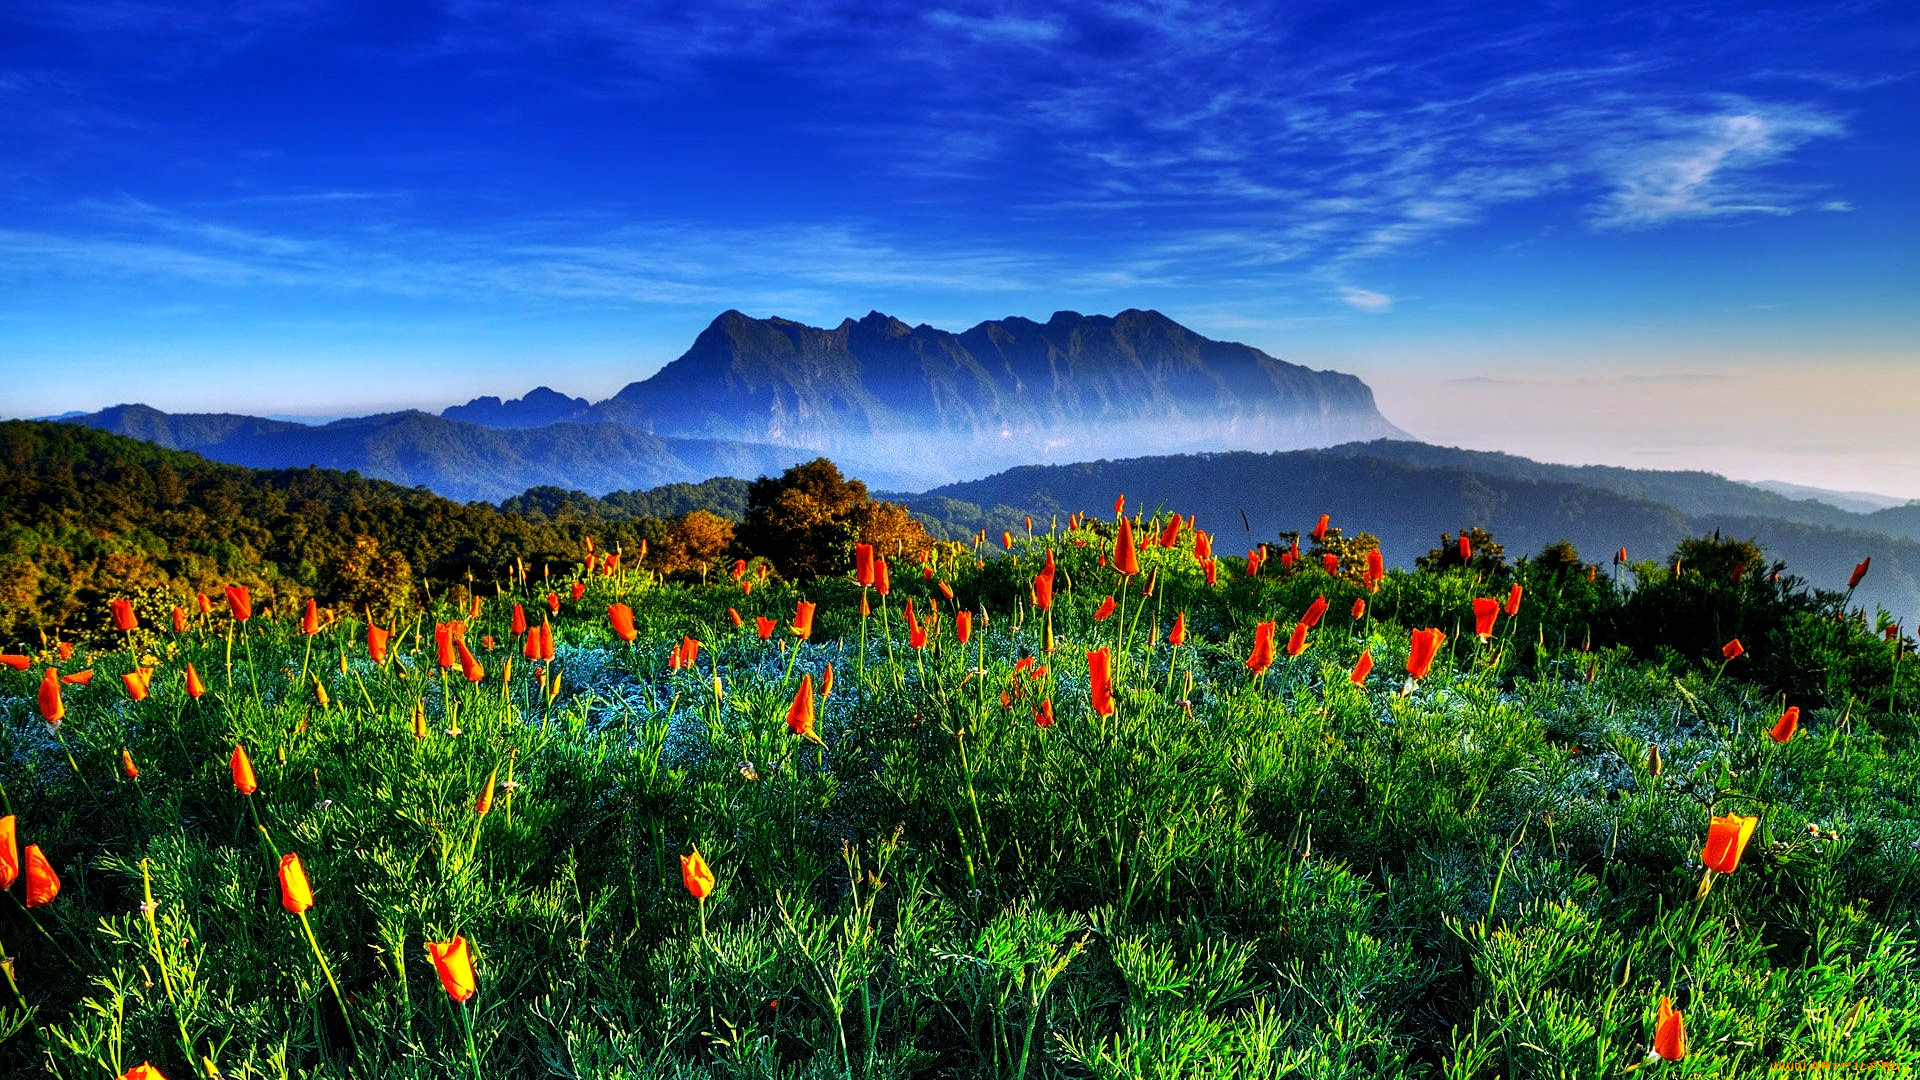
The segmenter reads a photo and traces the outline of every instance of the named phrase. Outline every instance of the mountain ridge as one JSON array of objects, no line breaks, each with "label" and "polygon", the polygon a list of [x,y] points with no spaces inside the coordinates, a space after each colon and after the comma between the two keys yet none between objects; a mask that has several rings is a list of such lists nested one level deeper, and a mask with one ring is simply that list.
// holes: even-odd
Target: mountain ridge
[{"label": "mountain ridge", "polygon": [[667,436],[790,445],[829,454],[872,474],[876,469],[914,472],[924,484],[954,480],[957,460],[979,472],[1031,460],[1077,460],[1112,453],[1232,447],[1266,449],[1324,445],[1358,438],[1409,437],[1379,413],[1370,388],[1356,376],[1284,362],[1246,344],[1208,339],[1155,310],[1127,309],[1111,317],[1059,310],[1043,323],[1017,316],[983,321],[957,333],[875,312],[825,328],[777,316],[758,319],[732,308],[714,318],[680,357],[602,401],[558,416],[554,401],[580,402],[541,388],[514,402],[483,396],[441,414],[504,427],[556,420],[613,420]]}]

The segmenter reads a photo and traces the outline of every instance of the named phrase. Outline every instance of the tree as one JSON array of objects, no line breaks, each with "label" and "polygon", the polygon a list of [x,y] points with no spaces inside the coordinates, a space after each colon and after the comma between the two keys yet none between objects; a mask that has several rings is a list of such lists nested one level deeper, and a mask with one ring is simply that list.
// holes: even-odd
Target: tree
[{"label": "tree", "polygon": [[1452,534],[1442,534],[1441,546],[1416,559],[1416,568],[1436,572],[1463,567],[1475,572],[1492,575],[1505,569],[1504,548],[1485,530],[1477,526],[1461,531],[1468,545],[1468,558],[1462,558],[1459,542]]},{"label": "tree", "polygon": [[714,562],[733,546],[736,526],[730,521],[707,510],[693,510],[678,516],[668,533],[653,548],[656,567],[663,574],[691,571],[705,577]]},{"label": "tree", "polygon": [[359,535],[353,540],[353,545],[331,569],[324,599],[363,616],[370,612],[375,619],[390,619],[406,605],[413,591],[412,569],[407,559],[398,552],[382,552],[378,541],[369,535]]},{"label": "tree", "polygon": [[846,479],[830,460],[821,458],[787,469],[779,479],[761,477],[748,487],[746,517],[736,534],[739,541],[749,552],[767,559],[783,577],[802,579],[841,573],[851,565],[853,544],[872,541],[882,553],[902,554],[926,547],[927,533],[901,507],[871,501],[864,482]]},{"label": "tree", "polygon": [[1531,561],[1535,569],[1552,574],[1560,574],[1582,570],[1584,565],[1574,545],[1569,541],[1563,539],[1549,543]]},{"label": "tree", "polygon": [[1306,553],[1305,562],[1308,567],[1324,567],[1324,556],[1330,554],[1337,557],[1339,569],[1334,575],[1359,587],[1365,587],[1369,552],[1380,550],[1379,540],[1372,533],[1362,532],[1351,538],[1344,537],[1339,527],[1329,529],[1320,541],[1314,542]]}]

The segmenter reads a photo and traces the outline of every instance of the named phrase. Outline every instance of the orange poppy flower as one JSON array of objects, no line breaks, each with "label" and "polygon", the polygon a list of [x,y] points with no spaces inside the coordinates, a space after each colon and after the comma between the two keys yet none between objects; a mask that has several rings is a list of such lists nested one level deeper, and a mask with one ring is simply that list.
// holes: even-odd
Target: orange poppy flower
[{"label": "orange poppy flower", "polygon": [[434,630],[437,666],[443,669],[450,668],[454,665],[456,659],[453,650],[453,636],[451,626],[445,623],[436,623]]},{"label": "orange poppy flower", "polygon": [[1054,726],[1055,720],[1053,707],[1050,699],[1044,699],[1033,713],[1035,724],[1042,728],[1049,728]]},{"label": "orange poppy flower", "polygon": [[210,597],[203,593],[197,593],[195,601],[198,613],[202,615],[206,615],[211,614],[212,608]]},{"label": "orange poppy flower", "polygon": [[1274,620],[1257,623],[1255,638],[1252,650],[1245,666],[1256,675],[1262,673],[1270,668],[1275,658],[1275,637],[1277,630],[1277,624]]},{"label": "orange poppy flower", "polygon": [[955,636],[959,643],[964,644],[968,643],[972,634],[973,616],[972,611],[961,611],[955,614]]},{"label": "orange poppy flower", "polygon": [[581,581],[577,581],[572,584],[570,591],[570,598],[575,601],[579,601],[584,597],[586,589],[585,583]]},{"label": "orange poppy flower", "polygon": [[1365,576],[1368,589],[1376,589],[1385,576],[1384,557],[1378,549],[1367,552],[1367,570]]},{"label": "orange poppy flower", "polygon": [[281,857],[279,868],[279,879],[281,887],[283,908],[296,915],[301,914],[312,907],[314,900],[310,884],[297,853],[289,852]]},{"label": "orange poppy flower", "polygon": [[1702,852],[1702,861],[1705,866],[1724,874],[1733,873],[1737,868],[1743,852],[1758,824],[1758,817],[1729,814],[1711,819],[1708,840]]},{"label": "orange poppy flower", "polygon": [[884,558],[876,558],[874,564],[874,590],[880,595],[884,597],[890,594],[890,585],[888,564]]},{"label": "orange poppy flower", "polygon": [[1208,586],[1214,586],[1217,582],[1217,563],[1213,558],[1209,558],[1202,563],[1205,581]]},{"label": "orange poppy flower", "polygon": [[1113,551],[1113,565],[1117,572],[1124,576],[1130,577],[1139,573],[1140,569],[1131,526],[1131,519],[1122,517],[1119,523]]},{"label": "orange poppy flower", "polygon": [[1187,634],[1187,626],[1185,612],[1177,613],[1176,620],[1167,638],[1169,645],[1178,646],[1184,644]]},{"label": "orange poppy flower", "polygon": [[1797,730],[1800,717],[1800,710],[1798,706],[1788,706],[1770,732],[1770,737],[1778,743],[1785,743],[1791,739]]},{"label": "orange poppy flower", "polygon": [[822,740],[815,730],[814,688],[811,673],[806,673],[803,677],[788,711],[786,721],[793,733],[816,743],[823,744]]},{"label": "orange poppy flower", "polygon": [[131,780],[138,779],[139,771],[128,749],[123,747],[121,757],[121,765],[124,778]]},{"label": "orange poppy flower", "polygon": [[456,640],[455,643],[463,676],[471,683],[479,683],[484,677],[486,673],[484,668],[469,649],[464,640]]},{"label": "orange poppy flower", "polygon": [[91,669],[81,671],[61,676],[61,683],[69,685],[88,686],[92,680],[95,672]]},{"label": "orange poppy flower", "polygon": [[692,854],[681,856],[684,886],[693,897],[702,902],[711,894],[717,882],[715,875],[696,847]]},{"label": "orange poppy flower", "polygon": [[1329,608],[1329,603],[1324,595],[1320,595],[1311,603],[1300,621],[1309,629],[1316,627],[1319,622]]},{"label": "orange poppy flower", "polygon": [[249,587],[239,585],[228,585],[225,589],[225,593],[231,615],[236,621],[245,622],[251,618],[252,608]]},{"label": "orange poppy flower", "polygon": [[771,640],[776,624],[773,619],[759,615],[756,619],[756,629],[760,640]]},{"label": "orange poppy flower", "polygon": [[137,628],[138,621],[130,601],[123,599],[114,599],[109,602],[110,614],[115,629],[124,632],[129,632]]},{"label": "orange poppy flower", "polygon": [[1367,609],[1365,598],[1356,598],[1351,609],[1351,618],[1358,621],[1364,617]]},{"label": "orange poppy flower", "polygon": [[117,1080],[167,1080],[152,1064],[144,1062],[120,1074]]},{"label": "orange poppy flower", "polygon": [[24,670],[30,666],[32,661],[29,656],[18,654],[0,654],[0,664],[18,670]]},{"label": "orange poppy flower", "polygon": [[1499,603],[1492,598],[1481,597],[1473,599],[1473,607],[1475,623],[1475,634],[1483,642],[1491,638],[1495,621],[1500,609]]},{"label": "orange poppy flower", "polygon": [[1094,621],[1103,621],[1114,614],[1117,606],[1114,596],[1108,595],[1093,615]]},{"label": "orange poppy flower", "polygon": [[205,693],[205,688],[192,663],[186,665],[184,678],[186,690],[190,697],[196,699]]},{"label": "orange poppy flower", "polygon": [[1175,513],[1171,517],[1161,535],[1159,543],[1161,547],[1170,549],[1176,546],[1183,524],[1181,514]]},{"label": "orange poppy flower", "polygon": [[551,615],[559,615],[561,601],[558,594],[550,592],[545,599]]},{"label": "orange poppy flower", "polygon": [[1365,650],[1360,656],[1350,674],[1350,681],[1357,686],[1364,685],[1374,665],[1370,650]]},{"label": "orange poppy flower", "polygon": [[230,757],[230,769],[236,790],[243,795],[251,795],[259,788],[250,759],[242,744],[236,744],[233,752]]},{"label": "orange poppy flower", "polygon": [[1508,595],[1502,610],[1510,618],[1516,616],[1520,607],[1523,595],[1523,587],[1518,583],[1513,583],[1510,588]]},{"label": "orange poppy flower", "polygon": [[856,583],[864,588],[872,586],[874,582],[875,570],[872,544],[855,544],[855,575]]},{"label": "orange poppy flower", "polygon": [[614,633],[623,641],[632,642],[636,636],[633,613],[630,607],[622,602],[609,605],[608,614]]},{"label": "orange poppy flower", "polygon": [[1660,999],[1657,1011],[1653,1050],[1662,1059],[1668,1061],[1680,1061],[1687,1055],[1687,1039],[1684,1022],[1680,1013],[1672,1007],[1670,998],[1663,995]]},{"label": "orange poppy flower", "polygon": [[147,678],[140,669],[122,675],[123,685],[130,700],[137,701],[145,700],[149,696],[150,688]]},{"label": "orange poppy flower", "polygon": [[455,1002],[464,1002],[473,997],[478,989],[468,944],[464,936],[456,935],[447,942],[427,942],[425,948],[444,989]]},{"label": "orange poppy flower", "polygon": [[1472,551],[1469,539],[1464,530],[1458,539],[1458,550],[1460,558],[1464,562],[1470,561],[1472,557]]},{"label": "orange poppy flower", "polygon": [[1250,550],[1247,555],[1246,564],[1246,576],[1250,577],[1258,575],[1260,565],[1262,560],[1260,553],[1256,550]]},{"label": "orange poppy flower", "polygon": [[510,634],[517,636],[526,633],[528,625],[523,606],[515,603],[512,608],[510,623]]},{"label": "orange poppy flower", "polygon": [[171,609],[171,620],[173,629],[176,634],[185,632],[187,625],[187,614],[183,608],[177,605]]},{"label": "orange poppy flower", "polygon": [[1745,648],[1736,637],[1723,645],[1721,652],[1725,661],[1730,661],[1744,654]]},{"label": "orange poppy flower", "polygon": [[1857,587],[1868,571],[1871,560],[1869,556],[1856,565],[1849,579],[1848,586],[1850,590]]},{"label": "orange poppy flower", "polygon": [[1114,512],[1116,516],[1123,514],[1125,505],[1126,498],[1124,494],[1120,494],[1116,498],[1114,505]]},{"label": "orange poppy flower", "polygon": [[1310,533],[1310,538],[1316,542],[1323,540],[1327,534],[1330,523],[1330,515],[1324,513],[1319,516],[1318,522]]},{"label": "orange poppy flower", "polygon": [[1111,677],[1111,655],[1107,647],[1103,647],[1087,654],[1089,674],[1091,704],[1094,711],[1100,716],[1112,716],[1116,710]]},{"label": "orange poppy flower", "polygon": [[1413,630],[1411,637],[1410,651],[1406,669],[1410,677],[1416,681],[1425,678],[1431,669],[1440,646],[1444,643],[1446,635],[1436,628]]},{"label": "orange poppy flower", "polygon": [[307,600],[301,626],[301,634],[308,636],[312,636],[318,633],[320,626],[317,604],[314,598],[310,597]]},{"label": "orange poppy flower", "polygon": [[834,688],[835,678],[834,665],[830,662],[825,666],[819,696],[823,700],[831,696]]},{"label": "orange poppy flower", "polygon": [[43,678],[38,691],[37,703],[41,715],[48,725],[58,725],[66,714],[61,692],[61,685],[57,669],[49,667],[44,670]]},{"label": "orange poppy flower", "polygon": [[1210,535],[1195,528],[1194,555],[1196,559],[1204,562],[1212,558],[1211,539]]},{"label": "orange poppy flower", "polygon": [[812,634],[816,603],[807,601],[797,601],[796,606],[796,611],[790,628],[794,634],[803,639],[809,639]]},{"label": "orange poppy flower", "polygon": [[390,635],[390,631],[370,622],[367,629],[367,647],[369,658],[376,663],[384,663],[387,654]]},{"label": "orange poppy flower", "polygon": [[26,846],[24,854],[24,866],[26,906],[30,908],[45,905],[53,901],[59,895],[61,884],[59,878],[37,844]]},{"label": "orange poppy flower", "polygon": [[15,815],[10,814],[0,817],[0,891],[9,890],[18,878],[21,867],[17,841],[17,821]]},{"label": "orange poppy flower", "polygon": [[1299,655],[1306,648],[1309,627],[1305,621],[1297,622],[1291,634],[1287,647],[1287,655],[1291,658]]}]

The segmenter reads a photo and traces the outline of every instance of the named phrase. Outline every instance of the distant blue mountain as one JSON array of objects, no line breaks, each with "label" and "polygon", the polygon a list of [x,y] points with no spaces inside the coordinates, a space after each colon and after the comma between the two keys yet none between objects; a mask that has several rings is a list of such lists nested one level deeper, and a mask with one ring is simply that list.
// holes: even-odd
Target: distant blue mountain
[{"label": "distant blue mountain", "polygon": [[505,401],[493,396],[478,397],[463,405],[449,407],[441,412],[442,418],[500,428],[532,428],[581,418],[590,405],[586,399],[568,397],[542,385],[521,398]]},{"label": "distant blue mountain", "polygon": [[234,464],[260,468],[319,467],[346,470],[411,486],[422,486],[454,499],[498,501],[547,484],[597,493],[703,480],[716,476],[774,474],[806,456],[802,450],[719,440],[670,439],[612,422],[564,423],[521,429],[491,428],[414,411],[348,419],[317,427],[231,414],[170,414],[142,405],[124,405],[70,419],[74,422]]}]

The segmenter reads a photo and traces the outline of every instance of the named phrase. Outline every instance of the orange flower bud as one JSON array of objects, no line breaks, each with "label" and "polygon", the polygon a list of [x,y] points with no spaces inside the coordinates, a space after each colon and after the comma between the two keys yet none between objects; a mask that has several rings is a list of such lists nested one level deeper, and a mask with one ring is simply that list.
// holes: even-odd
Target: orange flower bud
[{"label": "orange flower bud", "polygon": [[292,914],[301,914],[313,906],[313,896],[311,887],[297,853],[289,852],[281,857],[279,868],[279,878],[281,886],[283,907]]},{"label": "orange flower bud", "polygon": [[787,714],[786,720],[793,733],[818,744],[824,744],[814,728],[815,720],[814,697],[812,675],[804,674]]},{"label": "orange flower bud", "polygon": [[425,948],[444,989],[455,1002],[466,1002],[478,991],[468,944],[464,936],[456,935],[447,942],[427,942]]},{"label": "orange flower bud", "polygon": [[30,908],[45,905],[53,901],[60,892],[60,880],[38,845],[28,845],[25,852],[26,906]]},{"label": "orange flower bud", "polygon": [[1410,677],[1416,681],[1425,678],[1429,672],[1436,657],[1439,647],[1444,643],[1446,635],[1436,628],[1430,628],[1412,631],[1410,651],[1406,669]]},{"label": "orange flower bud", "polygon": [[1687,1040],[1684,1022],[1680,1013],[1672,1007],[1670,998],[1663,995],[1660,999],[1657,1011],[1655,1033],[1653,1045],[1654,1053],[1665,1061],[1680,1061],[1685,1057],[1687,1050]]},{"label": "orange flower bud", "polygon": [[17,845],[17,821],[15,815],[9,814],[0,818],[0,891],[10,889],[18,878],[21,868],[19,851]]},{"label": "orange flower bud", "polygon": [[114,627],[118,630],[124,632],[129,632],[137,628],[138,621],[130,601],[123,599],[114,599],[109,602],[110,613]]},{"label": "orange flower bud", "polygon": [[703,857],[696,848],[691,855],[681,855],[683,875],[683,883],[693,897],[703,902],[712,892],[717,882],[715,876]]},{"label": "orange flower bud", "polygon": [[61,685],[57,669],[49,667],[44,670],[43,678],[38,691],[38,707],[43,719],[50,726],[58,725],[66,713],[61,693]]},{"label": "orange flower bud", "polygon": [[1350,681],[1357,686],[1364,685],[1374,665],[1370,650],[1365,650],[1359,657],[1350,675]]},{"label": "orange flower bud", "polygon": [[243,745],[236,744],[230,759],[230,769],[236,790],[243,795],[251,795],[259,788],[250,759]]}]

